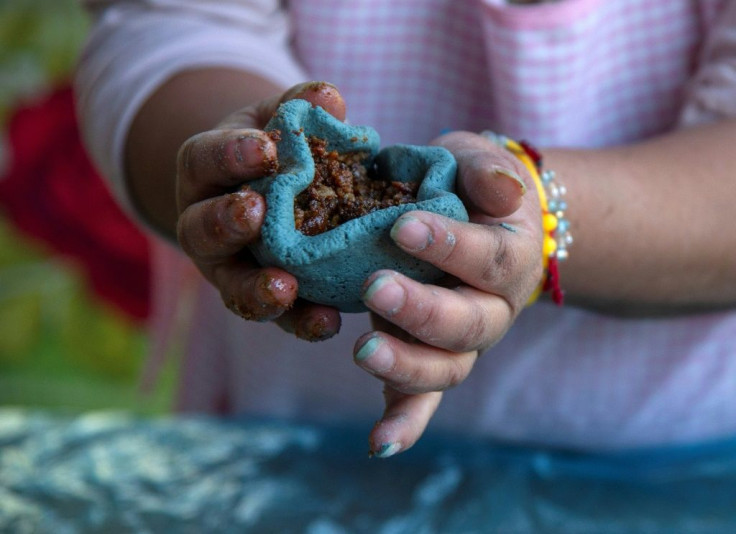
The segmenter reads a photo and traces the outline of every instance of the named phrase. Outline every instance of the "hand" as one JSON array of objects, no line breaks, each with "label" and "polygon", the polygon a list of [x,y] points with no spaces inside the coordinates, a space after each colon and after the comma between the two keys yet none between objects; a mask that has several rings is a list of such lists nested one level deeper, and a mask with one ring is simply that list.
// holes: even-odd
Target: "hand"
[{"label": "hand", "polygon": [[523,308],[542,277],[542,243],[541,212],[536,190],[526,169],[514,156],[478,135],[456,131],[440,138],[434,143],[450,150],[458,161],[458,193],[469,210],[470,223],[462,223],[428,212],[416,211],[402,215],[393,226],[391,235],[398,246],[408,253],[433,264],[458,280],[453,287],[421,284],[393,271],[377,271],[365,283],[364,302],[376,314],[375,331],[360,337],[355,346],[355,360],[358,365],[383,381],[386,407],[383,415],[371,432],[370,445],[373,454],[382,458],[407,449],[418,440],[441,401],[443,391],[460,383],[468,376],[479,354],[502,338]]},{"label": "hand", "polygon": [[181,246],[202,273],[219,291],[228,308],[247,319],[261,321],[274,320],[283,328],[301,338],[313,341],[330,338],[340,330],[340,316],[335,308],[308,303],[297,298],[297,282],[294,276],[279,268],[260,268],[245,247],[258,237],[266,209],[264,197],[241,185],[274,172],[277,165],[277,150],[275,142],[262,130],[281,102],[298,97],[322,107],[342,121],[345,117],[345,104],[337,89],[327,83],[313,82],[296,86],[285,93],[234,113],[213,129],[190,138],[182,145],[177,157],[177,198],[179,217],[177,227],[177,237]]}]

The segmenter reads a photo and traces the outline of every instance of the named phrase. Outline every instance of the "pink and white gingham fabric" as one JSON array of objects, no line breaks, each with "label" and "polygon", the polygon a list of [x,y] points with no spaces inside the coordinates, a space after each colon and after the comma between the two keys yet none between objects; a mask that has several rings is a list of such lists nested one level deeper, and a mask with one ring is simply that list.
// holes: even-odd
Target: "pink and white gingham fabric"
[{"label": "pink and white gingham fabric", "polygon": [[378,125],[386,143],[428,141],[444,129],[495,130],[517,138],[529,138],[541,146],[556,145],[590,147],[630,142],[674,126],[683,101],[682,87],[692,75],[704,30],[712,24],[721,2],[669,0],[572,0],[528,6],[510,6],[501,1],[462,1],[431,0],[396,2],[390,0],[320,1],[292,1],[296,53],[312,77],[334,81],[347,96],[352,122]]},{"label": "pink and white gingham fabric", "polygon": [[[92,150],[101,168],[116,181],[122,180],[120,154],[128,123],[145,96],[174,71],[211,64],[250,69],[286,85],[308,78],[334,82],[346,98],[350,122],[375,126],[385,143],[426,143],[445,129],[494,130],[541,145],[597,147],[636,141],[688,123],[736,116],[736,3],[724,0],[562,0],[537,5],[511,6],[500,0],[290,0],[288,20],[283,19],[276,0],[245,0],[214,3],[201,0],[142,0],[108,8],[95,27],[78,75],[81,111]],[[612,448],[700,440],[736,433],[736,313],[654,320],[616,320],[580,310],[538,304],[525,312],[506,338],[481,358],[467,382],[446,394],[433,427],[479,433],[498,438],[586,448]],[[380,384],[353,366],[350,354],[355,337],[370,328],[366,316],[345,316],[342,335],[325,343],[307,344],[290,339],[272,325],[249,324],[227,313],[213,290],[202,285],[192,324],[193,339],[179,405],[184,409],[213,410],[227,406],[240,412],[321,419],[374,419],[381,410]],[[117,4],[92,0],[90,5]]]}]

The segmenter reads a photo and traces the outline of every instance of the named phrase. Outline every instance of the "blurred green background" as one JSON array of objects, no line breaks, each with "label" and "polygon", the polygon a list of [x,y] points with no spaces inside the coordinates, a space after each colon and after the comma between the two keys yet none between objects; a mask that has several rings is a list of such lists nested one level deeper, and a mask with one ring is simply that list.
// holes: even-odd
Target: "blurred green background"
[{"label": "blurred green background", "polygon": [[[169,410],[174,371],[167,369],[154,392],[143,396],[140,390],[139,377],[149,344],[143,325],[136,323],[101,301],[89,290],[81,270],[72,262],[51,253],[45,245],[17,231],[0,211],[0,406],[14,405],[62,409],[69,411],[118,408],[143,413],[154,413]],[[77,0],[0,0],[0,153],[0,176],[7,167],[10,157],[5,135],[7,123],[14,107],[41,97],[52,88],[69,81],[89,23]]]}]

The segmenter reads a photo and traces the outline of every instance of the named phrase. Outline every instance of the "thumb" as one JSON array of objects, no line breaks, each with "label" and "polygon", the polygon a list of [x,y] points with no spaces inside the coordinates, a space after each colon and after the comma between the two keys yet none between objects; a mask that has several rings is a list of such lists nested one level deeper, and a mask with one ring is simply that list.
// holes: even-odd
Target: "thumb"
[{"label": "thumb", "polygon": [[522,203],[522,198],[526,191],[534,188],[532,180],[523,164],[512,154],[487,139],[471,132],[452,132],[435,140],[433,144],[444,147],[454,154],[458,164],[457,193],[469,209],[497,218],[508,216],[518,210]]}]

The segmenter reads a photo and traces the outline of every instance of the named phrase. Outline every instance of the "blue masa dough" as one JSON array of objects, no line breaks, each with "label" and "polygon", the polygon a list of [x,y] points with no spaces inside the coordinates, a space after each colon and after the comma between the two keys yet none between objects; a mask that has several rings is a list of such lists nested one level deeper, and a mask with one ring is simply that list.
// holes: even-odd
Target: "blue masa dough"
[{"label": "blue masa dough", "polygon": [[[279,164],[278,174],[248,183],[250,187],[265,196],[267,208],[260,239],[249,247],[261,265],[280,267],[297,277],[299,296],[307,300],[336,307],[344,312],[360,312],[368,310],[361,301],[361,288],[368,275],[380,269],[393,269],[421,282],[434,282],[443,275],[442,271],[401,251],[389,237],[389,230],[401,213],[414,210],[430,211],[463,221],[468,221],[468,213],[454,192],[457,164],[451,153],[442,147],[395,145],[379,151],[380,137],[371,127],[349,125],[338,120],[323,109],[303,100],[291,100],[281,105],[266,127],[267,131],[279,130],[278,152]],[[327,149],[342,153],[359,151],[368,154],[365,164],[369,166],[375,163],[378,175],[387,180],[421,182],[417,195],[417,202],[381,209],[344,223],[335,228],[314,236],[303,235],[295,226],[293,199],[313,181],[315,166],[308,143],[308,136],[327,140]]]}]

